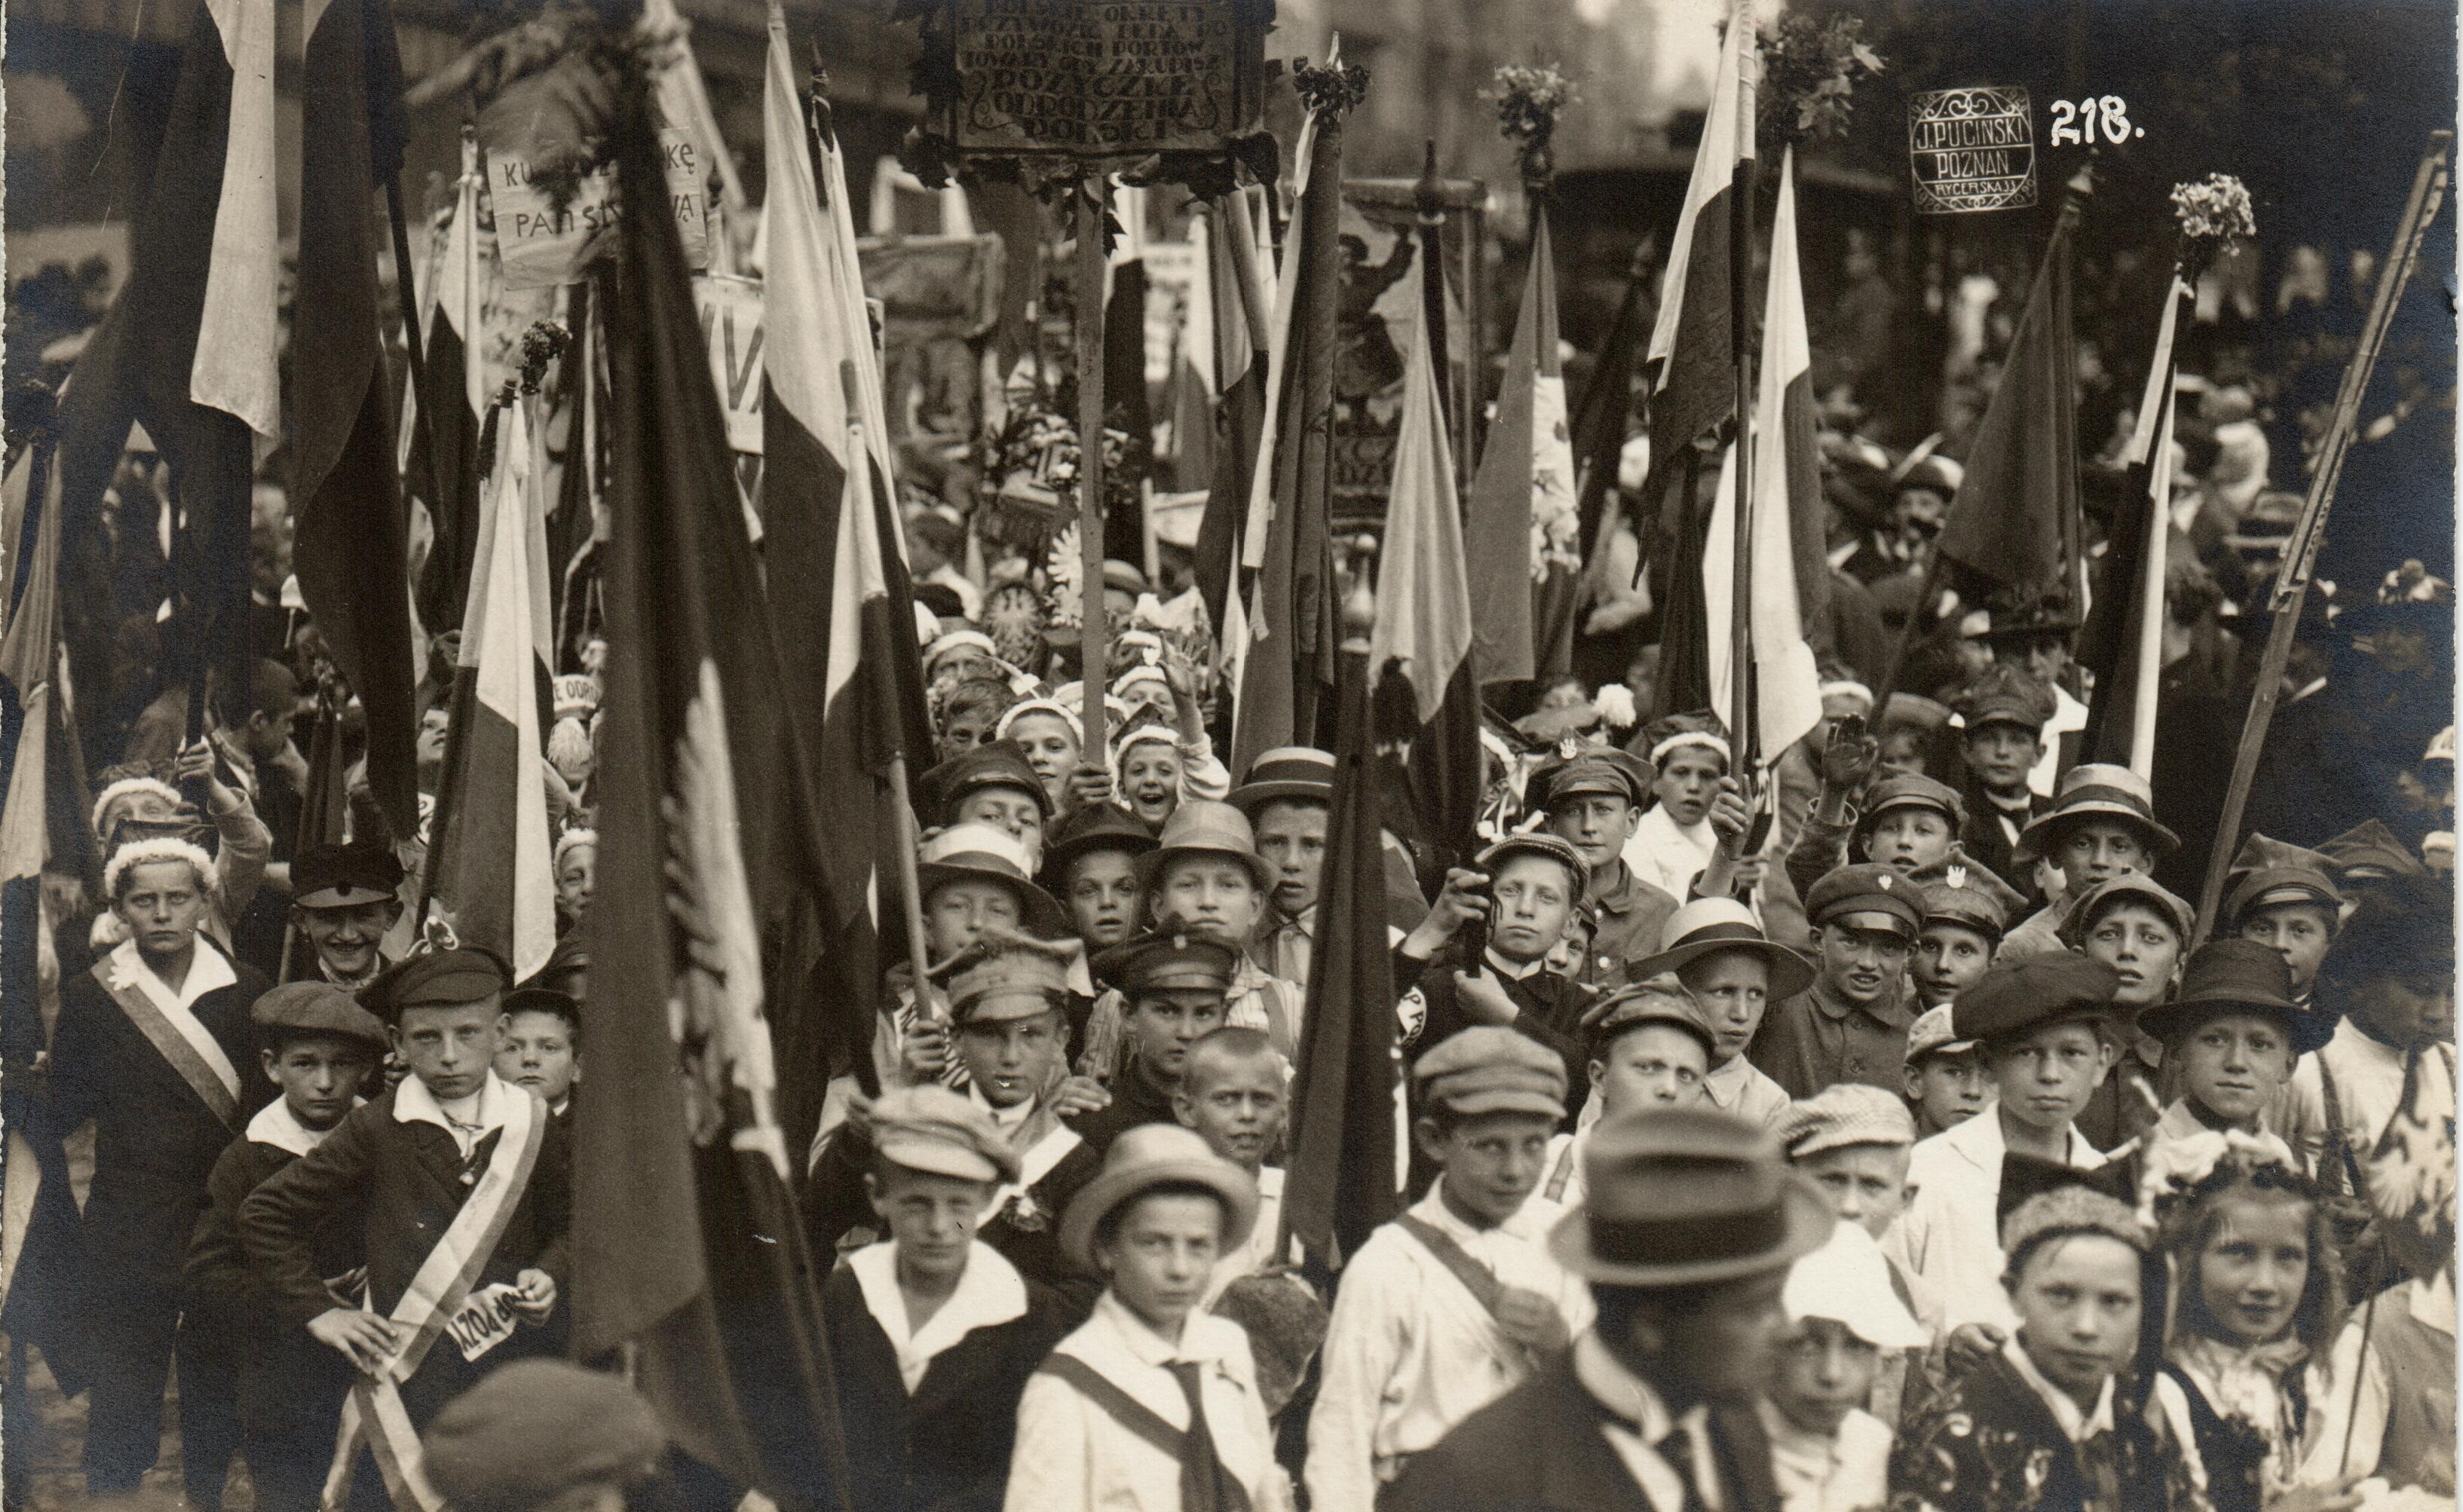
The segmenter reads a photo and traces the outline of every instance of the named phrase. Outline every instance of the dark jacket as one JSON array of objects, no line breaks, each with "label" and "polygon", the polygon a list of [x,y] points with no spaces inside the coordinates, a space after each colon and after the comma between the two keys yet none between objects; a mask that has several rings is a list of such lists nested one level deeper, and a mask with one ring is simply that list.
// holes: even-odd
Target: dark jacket
[{"label": "dark jacket", "polygon": [[[60,1013],[51,1058],[50,1112],[53,1131],[64,1137],[91,1118],[96,1127],[94,1177],[82,1219],[83,1250],[97,1283],[107,1277],[163,1287],[178,1286],[191,1234],[208,1202],[208,1181],[217,1160],[253,1112],[270,1100],[273,1087],[259,1071],[249,1010],[268,983],[246,964],[235,964],[236,983],[204,994],[190,1006],[240,1075],[236,1124],[222,1123],[89,970],[62,982]],[[216,948],[201,940],[200,952]]]},{"label": "dark jacket", "polygon": [[[1580,1017],[1597,998],[1593,990],[1544,967],[1517,980],[1496,975],[1519,1011],[1511,1027],[1557,1051],[1565,1063],[1568,1081],[1567,1128],[1571,1128],[1588,1091],[1587,1055]],[[1427,1004],[1426,1023],[1404,1048],[1411,1063],[1448,1038],[1477,1023],[1461,1005],[1452,976],[1468,958],[1451,948],[1432,961],[1419,961],[1402,954],[1398,948],[1393,958],[1396,982],[1417,987]]]},{"label": "dark jacket", "polygon": [[[356,1373],[347,1358],[286,1320],[274,1294],[251,1268],[239,1233],[240,1210],[250,1193],[298,1157],[286,1149],[243,1138],[230,1145],[215,1164],[209,1182],[211,1204],[197,1223],[185,1265],[183,1327],[214,1330],[233,1342],[241,1422],[252,1434],[270,1437],[293,1436],[320,1425],[330,1432]],[[360,1264],[360,1233],[346,1222],[323,1224],[312,1241],[317,1273],[328,1278],[342,1276]]]},{"label": "dark jacket", "polygon": [[[1633,1512],[1650,1507],[1643,1490],[1602,1431],[1602,1410],[1575,1376],[1570,1352],[1560,1352],[1533,1375],[1453,1428],[1434,1448],[1411,1459],[1403,1475],[1378,1497],[1379,1512]],[[1780,1500],[1771,1467],[1768,1437],[1749,1406],[1713,1408],[1710,1427],[1727,1512],[1778,1512]]]},{"label": "dark jacket", "polygon": [[[467,1162],[447,1131],[425,1121],[403,1122],[394,1117],[398,1090],[392,1090],[353,1111],[310,1155],[293,1162],[257,1187],[242,1203],[238,1227],[251,1264],[264,1281],[284,1322],[299,1328],[331,1307],[316,1246],[324,1223],[338,1221],[357,1227],[367,1261],[370,1307],[388,1314],[469,1196],[462,1176],[484,1168],[503,1132],[483,1136]],[[441,1337],[401,1393],[414,1423],[423,1425],[443,1403],[498,1365],[529,1354],[559,1354],[572,1303],[566,1246],[572,1208],[571,1166],[567,1132],[556,1119],[545,1118],[541,1151],[530,1180],[471,1290],[514,1281],[521,1270],[536,1267],[556,1278],[559,1297],[547,1328],[525,1325],[476,1362],[465,1362],[448,1339]]]},{"label": "dark jacket", "polygon": [[2206,1501],[2191,1485],[2180,1448],[2161,1438],[2153,1425],[2160,1415],[2131,1405],[2142,1398],[2126,1376],[2115,1382],[2114,1431],[2073,1446],[2049,1409],[2005,1356],[1996,1351],[1951,1377],[1903,1419],[1891,1454],[1889,1483],[1892,1506],[1921,1504],[1946,1512],[2203,1512]]},{"label": "dark jacket", "polygon": [[856,1274],[841,1264],[823,1285],[821,1310],[850,1460],[851,1504],[882,1512],[997,1512],[1004,1499],[1020,1397],[1027,1378],[1073,1326],[1061,1299],[1029,1278],[1027,1311],[1015,1320],[975,1329],[933,1358],[911,1397],[904,1387],[894,1348],[867,1307]]}]

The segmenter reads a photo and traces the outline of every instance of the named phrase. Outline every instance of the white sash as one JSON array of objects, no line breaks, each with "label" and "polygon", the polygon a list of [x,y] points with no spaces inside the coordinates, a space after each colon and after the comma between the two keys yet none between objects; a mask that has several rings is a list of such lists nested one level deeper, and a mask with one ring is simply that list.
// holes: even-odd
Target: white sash
[{"label": "white sash", "polygon": [[212,945],[200,943],[189,965],[191,974],[204,973],[200,990],[185,1004],[143,961],[133,940],[115,948],[108,957],[109,986],[141,990],[161,1011],[167,1022],[193,1048],[235,1101],[242,1089],[242,1078],[217,1040],[196,1015],[189,1003],[219,986],[236,984],[237,977]]},{"label": "white sash", "polygon": [[398,1387],[417,1372],[428,1350],[469,1301],[470,1289],[500,1240],[534,1169],[548,1121],[536,1093],[512,1087],[496,1146],[467,1199],[388,1316],[406,1337],[376,1375],[361,1374],[345,1400],[336,1452],[323,1493],[323,1512],[339,1512],[347,1505],[359,1450],[364,1443],[372,1452],[399,1512],[442,1512],[446,1504],[421,1472],[418,1432],[409,1419]]}]

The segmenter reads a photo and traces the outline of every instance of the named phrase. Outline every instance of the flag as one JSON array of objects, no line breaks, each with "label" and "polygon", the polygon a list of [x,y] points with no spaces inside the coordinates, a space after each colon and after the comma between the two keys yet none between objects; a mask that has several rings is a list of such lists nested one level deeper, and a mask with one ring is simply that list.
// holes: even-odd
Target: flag
[{"label": "flag", "polygon": [[[1560,659],[1570,667],[1572,588],[1579,566],[1572,451],[1560,358],[1553,257],[1544,202],[1534,202],[1530,270],[1496,407],[1469,501],[1466,545],[1472,566],[1471,603],[1478,631],[1475,662],[1481,683],[1528,680]],[[1547,642],[1535,645],[1535,594],[1549,593],[1558,620]]]},{"label": "flag", "polygon": [[1657,364],[1650,423],[1654,465],[1669,467],[1693,441],[1732,417],[1736,398],[1732,331],[1734,308],[1748,295],[1732,287],[1735,188],[1754,152],[1749,77],[1757,53],[1751,0],[1733,0],[1706,122],[1674,232],[1646,359]]},{"label": "flag", "polygon": [[482,184],[475,133],[466,127],[462,141],[462,172],[424,335],[424,386],[416,406],[415,435],[405,472],[407,492],[425,503],[432,529],[431,543],[420,580],[416,603],[421,622],[434,631],[460,624],[476,550],[481,505],[479,428],[488,401],[477,345],[488,266],[482,248],[479,198]]},{"label": "flag", "polygon": [[[1610,511],[1616,507],[1615,482],[1633,414],[1633,378],[1644,337],[1645,263],[1639,247],[1619,308],[1593,367],[1592,377],[1575,406],[1570,429],[1578,477],[1579,539],[1588,551],[1584,562],[1594,584],[1586,598],[1596,598],[1603,592],[1608,542],[1614,533]],[[1632,520],[1638,538],[1643,534],[1642,522]]]},{"label": "flag", "polygon": [[[1122,464],[1134,481],[1146,479],[1152,464],[1153,423],[1145,375],[1145,331],[1148,278],[1144,252],[1144,191],[1125,185],[1119,190],[1119,211],[1124,233],[1112,257],[1110,289],[1104,307],[1102,360],[1106,428],[1121,430],[1126,438]],[[1104,550],[1106,557],[1142,565],[1144,559],[1144,523],[1142,510],[1106,510]],[[1106,492],[1114,487],[1107,468]]]},{"label": "flag", "polygon": [[1188,223],[1188,276],[1166,394],[1170,428],[1170,491],[1187,493],[1206,489],[1211,481],[1216,458],[1214,416],[1220,394],[1217,385],[1210,242],[1215,216],[1232,196],[1207,203],[1210,212],[1192,216]]},{"label": "flag", "polygon": [[1994,391],[1969,448],[1963,479],[1946,517],[1936,549],[1946,559],[1994,586],[1996,596],[2016,605],[2069,599],[2080,549],[2069,214],[2062,215],[2048,244]]},{"label": "flag", "polygon": [[1309,981],[1292,1093],[1292,1133],[1281,1222],[1321,1267],[1355,1254],[1375,1228],[1397,1214],[1396,987],[1392,972],[1367,681],[1369,659],[1354,642],[1340,654],[1335,707],[1337,767],[1331,801],[1314,965]]},{"label": "flag", "polygon": [[1689,445],[1680,463],[1667,473],[1667,486],[1673,490],[1672,507],[1662,511],[1670,524],[1670,546],[1652,566],[1654,599],[1663,605],[1661,622],[1662,659],[1659,663],[1654,709],[1642,711],[1644,717],[1721,708],[1712,698],[1708,647],[1712,640],[1730,636],[1728,621],[1711,619],[1706,602],[1704,573],[1698,567],[1707,554],[1705,512],[1698,498],[1700,457]]},{"label": "flag", "polygon": [[[1482,786],[1479,702],[1472,673],[1472,616],[1451,455],[1433,347],[1437,334],[1425,319],[1415,325],[1410,344],[1387,510],[1376,617],[1370,637],[1367,668],[1377,699],[1377,745],[1404,751],[1405,782],[1420,837],[1459,864],[1473,847]],[[1405,276],[1422,281],[1438,276],[1422,257]]]},{"label": "flag", "polygon": [[[765,196],[764,510],[770,615],[810,795],[828,801],[834,842],[821,853],[824,879],[816,937],[807,942],[818,955],[813,1011],[777,1025],[790,1083],[782,1088],[782,1120],[794,1149],[817,1126],[829,1039],[866,1068],[881,979],[880,915],[899,909],[898,859],[907,832],[896,807],[887,770],[893,750],[919,771],[932,753],[901,531],[891,507],[880,393],[848,220],[851,207],[833,141],[822,138],[818,192],[783,18],[774,7],[765,99],[768,183]],[[842,380],[852,371],[857,380],[851,399]]]},{"label": "flag", "polygon": [[204,718],[203,700],[194,697],[207,666],[219,667],[227,685],[246,685],[249,531],[254,448],[279,437],[277,292],[279,278],[274,141],[275,0],[229,0],[196,9],[121,294],[78,359],[61,402],[63,502],[69,541],[85,540],[134,421],[142,423],[169,467],[174,499],[185,521],[173,552],[173,574],[185,625],[167,637],[191,685],[191,724]]},{"label": "flag", "polygon": [[[573,1352],[591,1361],[636,1343],[637,1382],[683,1450],[791,1510],[838,1504],[846,1480],[835,1393],[817,1317],[817,1281],[787,1184],[788,1156],[774,1111],[777,1076],[768,1013],[783,1001],[762,969],[762,940],[817,876],[817,844],[798,768],[761,587],[673,217],[623,216],[616,237],[616,298],[604,313],[610,378],[610,533],[603,582],[609,647],[599,771],[602,866],[585,924],[594,960],[625,964],[595,975],[583,1010],[593,1092],[576,1105]],[[652,126],[637,102],[613,128],[624,202],[657,204],[665,189]]]},{"label": "flag", "polygon": [[2171,521],[2176,365],[2173,351],[2179,306],[2191,291],[2177,278],[2169,283],[2147,381],[2130,442],[2123,456],[2129,472],[2105,559],[2104,592],[2097,596],[2082,639],[2081,660],[2094,673],[2094,696],[2081,742],[2085,760],[2126,766],[2144,777],[2152,774],[2154,721],[2163,663],[2161,639]]},{"label": "flag", "polygon": [[[1814,435],[1809,340],[1798,266],[1791,149],[1783,159],[1773,232],[1754,429],[1753,505],[1746,516],[1752,597],[1748,608],[1752,686],[1757,728],[1735,736],[1765,755],[1782,753],[1821,721],[1819,672],[1804,628],[1813,616],[1804,583],[1826,591],[1828,564],[1822,554],[1822,498]],[[1732,709],[1732,640],[1715,630],[1729,624],[1734,594],[1735,483],[1733,450],[1723,469],[1701,559],[1707,621],[1711,709]],[[1812,547],[1810,564],[1799,541]]]},{"label": "flag", "polygon": [[1231,656],[1246,649],[1244,615],[1240,638],[1232,637],[1233,616],[1246,598],[1241,560],[1267,406],[1270,356],[1269,312],[1258,275],[1259,260],[1249,189],[1238,189],[1209,203],[1206,221],[1209,313],[1214,342],[1211,362],[1218,399],[1214,413],[1214,463],[1194,552],[1194,576],[1223,651]]},{"label": "flag", "polygon": [[406,593],[406,532],[387,409],[372,204],[377,185],[397,176],[402,153],[401,76],[390,0],[326,0],[309,5],[301,94],[302,143],[298,267],[293,340],[294,565],[302,595],[338,670],[364,710],[369,787],[395,835],[414,833],[417,820],[415,662]]},{"label": "flag", "polygon": [[1342,126],[1339,110],[1311,111],[1303,129],[1300,158],[1305,165],[1276,305],[1277,343],[1270,361],[1267,408],[1245,526],[1244,572],[1255,574],[1247,598],[1233,735],[1233,771],[1245,771],[1265,749],[1319,742],[1318,702],[1332,676],[1335,642],[1330,505],[1333,379],[1341,261],[1339,241]]},{"label": "flag", "polygon": [[540,690],[550,677],[552,648],[543,519],[534,488],[537,472],[527,400],[517,400],[497,410],[497,446],[479,530],[481,544],[468,597],[457,660],[445,825],[437,839],[434,895],[450,914],[460,942],[490,951],[522,982],[544,966],[556,939],[551,837],[546,810],[544,721]]}]

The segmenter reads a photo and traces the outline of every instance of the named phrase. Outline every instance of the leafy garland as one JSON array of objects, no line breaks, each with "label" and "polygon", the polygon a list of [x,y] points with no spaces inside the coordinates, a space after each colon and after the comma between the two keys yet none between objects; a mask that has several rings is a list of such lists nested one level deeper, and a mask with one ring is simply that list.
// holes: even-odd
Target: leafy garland
[{"label": "leafy garland", "polygon": [[1561,111],[1581,100],[1578,87],[1553,65],[1508,65],[1500,66],[1493,75],[1493,89],[1481,92],[1481,97],[1494,102],[1500,132],[1516,149],[1523,177],[1527,183],[1543,184],[1553,177],[1552,140]]},{"label": "leafy garland", "polygon": [[1801,144],[1844,137],[1852,115],[1854,88],[1861,77],[1883,74],[1885,61],[1862,40],[1864,21],[1853,15],[1835,15],[1825,22],[1793,12],[1782,19],[1762,46],[1763,80],[1757,98],[1756,137],[1777,142]]},{"label": "leafy garland", "polygon": [[1321,66],[1309,64],[1305,59],[1295,59],[1290,68],[1294,88],[1312,114],[1328,115],[1340,119],[1365,101],[1371,75],[1363,65],[1333,63]]},{"label": "leafy garland", "polygon": [[2204,180],[2176,184],[2169,197],[2182,236],[2181,265],[2184,278],[2193,282],[2226,256],[2236,255],[2239,243],[2256,235],[2253,203],[2245,184],[2234,176],[2215,172]]}]

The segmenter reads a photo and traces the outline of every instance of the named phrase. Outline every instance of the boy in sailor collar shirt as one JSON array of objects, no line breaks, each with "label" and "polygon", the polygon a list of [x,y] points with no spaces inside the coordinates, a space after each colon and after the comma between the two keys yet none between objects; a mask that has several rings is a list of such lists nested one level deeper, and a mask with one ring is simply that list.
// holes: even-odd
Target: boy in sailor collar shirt
[{"label": "boy in sailor collar shirt", "polygon": [[1001,1504],[1020,1396],[1030,1373],[1065,1331],[1064,1304],[975,1236],[996,1188],[1019,1179],[1018,1156],[985,1106],[930,1085],[887,1092],[870,1111],[872,1159],[863,1186],[888,1240],[851,1252],[822,1286],[821,1317],[838,1372],[838,1405],[849,1452],[852,1501],[883,1512],[988,1512]]}]

